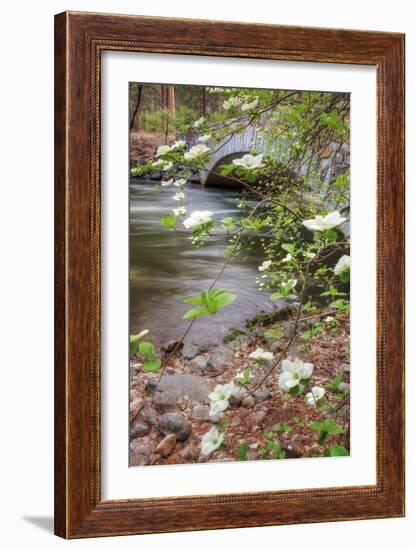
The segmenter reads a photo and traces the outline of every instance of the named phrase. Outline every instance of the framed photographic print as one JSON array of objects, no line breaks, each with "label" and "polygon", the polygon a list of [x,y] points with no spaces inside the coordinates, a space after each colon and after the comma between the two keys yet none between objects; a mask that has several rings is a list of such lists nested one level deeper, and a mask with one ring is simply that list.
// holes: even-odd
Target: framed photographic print
[{"label": "framed photographic print", "polygon": [[401,34],[66,12],[55,17],[55,251],[56,255],[55,394],[55,534],[69,538],[403,516],[404,512],[404,236],[404,38]]}]

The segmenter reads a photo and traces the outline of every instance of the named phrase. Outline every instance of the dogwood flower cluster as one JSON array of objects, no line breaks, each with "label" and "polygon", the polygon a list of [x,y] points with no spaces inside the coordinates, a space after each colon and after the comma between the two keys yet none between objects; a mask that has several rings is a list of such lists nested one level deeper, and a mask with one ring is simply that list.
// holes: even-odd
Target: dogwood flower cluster
[{"label": "dogwood flower cluster", "polygon": [[257,96],[253,101],[249,103],[245,103],[241,106],[241,110],[245,112],[247,112],[253,110],[257,108],[259,102],[259,98]]},{"label": "dogwood flower cluster", "polygon": [[278,379],[279,387],[284,390],[288,391],[296,386],[300,385],[301,380],[305,380],[311,377],[313,370],[313,364],[301,361],[298,357],[294,361],[287,359],[282,361],[282,371],[280,374]]},{"label": "dogwood flower cluster", "polygon": [[346,255],[343,255],[338,261],[333,269],[334,273],[338,276],[345,271],[350,269],[350,256]]},{"label": "dogwood flower cluster", "polygon": [[212,221],[213,212],[209,211],[194,211],[188,218],[183,221],[183,225],[188,229],[194,229],[199,227]]},{"label": "dogwood flower cluster", "polygon": [[176,216],[184,216],[187,212],[187,211],[186,207],[182,206],[177,207],[179,208],[175,208],[174,207],[173,212]]},{"label": "dogwood flower cluster", "polygon": [[222,443],[224,438],[224,434],[214,425],[208,432],[203,435],[201,442],[201,450],[202,454],[207,455],[219,448]]},{"label": "dogwood flower cluster", "polygon": [[263,350],[263,348],[259,347],[254,351],[249,354],[249,358],[250,358],[259,363],[263,363],[272,361],[274,356],[275,355],[271,352]]},{"label": "dogwood flower cluster", "polygon": [[206,121],[205,117],[201,116],[203,117],[201,117],[193,123],[193,127],[195,128],[199,127],[204,124],[205,120]]},{"label": "dogwood flower cluster", "polygon": [[324,397],[325,393],[326,393],[324,388],[322,387],[316,386],[312,388],[311,392],[308,392],[305,397],[307,404],[311,406],[316,406],[318,401],[319,401]]},{"label": "dogwood flower cluster", "polygon": [[202,143],[205,143],[211,139],[211,134],[204,134],[206,135],[199,136],[198,141]]},{"label": "dogwood flower cluster", "polygon": [[225,110],[229,110],[229,109],[238,107],[242,102],[242,101],[239,97],[233,96],[232,96],[223,102],[223,107]]},{"label": "dogwood flower cluster", "polygon": [[199,144],[191,147],[189,151],[185,152],[184,157],[185,160],[190,161],[195,160],[201,157],[202,157],[210,151],[209,147],[203,144]]},{"label": "dogwood flower cluster", "polygon": [[229,404],[229,400],[235,388],[234,382],[232,382],[223,385],[217,384],[214,391],[209,394],[210,408],[209,415],[212,416],[224,411],[228,408]]},{"label": "dogwood flower cluster", "polygon": [[239,158],[232,161],[235,166],[240,166],[246,170],[251,170],[258,169],[264,167],[264,165],[262,162],[263,154],[254,155],[250,154],[246,154]]},{"label": "dogwood flower cluster", "polygon": [[307,228],[313,231],[323,231],[331,229],[343,223],[347,218],[342,217],[338,211],[335,211],[330,213],[325,216],[317,215],[315,218],[303,221],[303,225]]},{"label": "dogwood flower cluster", "polygon": [[258,267],[258,271],[262,272],[267,270],[272,265],[272,261],[270,260],[266,260]]}]

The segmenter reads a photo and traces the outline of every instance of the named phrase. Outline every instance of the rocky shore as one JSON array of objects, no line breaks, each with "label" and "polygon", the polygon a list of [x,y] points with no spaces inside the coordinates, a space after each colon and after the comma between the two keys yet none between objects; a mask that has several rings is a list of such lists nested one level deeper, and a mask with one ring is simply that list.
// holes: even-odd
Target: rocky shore
[{"label": "rocky shore", "polygon": [[[265,458],[266,432],[275,424],[281,422],[291,427],[292,431],[282,432],[279,437],[287,459],[322,455],[322,448],[318,445],[316,434],[308,428],[308,422],[320,418],[320,412],[306,404],[302,398],[293,398],[278,387],[279,367],[257,388],[272,367],[265,364],[255,364],[248,355],[258,347],[274,352],[275,360],[284,349],[292,334],[294,310],[288,307],[281,311],[257,316],[244,331],[228,330],[223,343],[210,349],[202,348],[187,340],[174,355],[170,353],[177,342],[164,342],[158,351],[163,363],[163,373],[150,374],[143,371],[139,356],[130,360],[130,466],[144,465],[234,461],[238,459],[237,449],[243,444],[247,446],[246,459],[251,460]],[[286,355],[291,358],[298,357],[314,364],[313,385],[323,386],[331,382],[335,376],[342,375],[341,390],[347,392],[349,385],[349,366],[348,361],[349,327],[347,318],[333,324],[327,323],[318,335],[304,339],[304,334],[321,321],[320,316],[315,315],[301,320],[298,333]],[[217,384],[231,383],[245,368],[250,368],[253,375],[248,384],[239,387],[230,400],[230,409],[209,417],[209,395]],[[212,426],[224,422],[226,417],[224,444],[209,456],[200,453],[201,438]],[[336,406],[336,415],[347,425],[349,406],[347,397]],[[348,429],[344,434],[332,438],[331,443],[348,444]],[[339,396],[329,394],[326,399],[334,405]]]}]

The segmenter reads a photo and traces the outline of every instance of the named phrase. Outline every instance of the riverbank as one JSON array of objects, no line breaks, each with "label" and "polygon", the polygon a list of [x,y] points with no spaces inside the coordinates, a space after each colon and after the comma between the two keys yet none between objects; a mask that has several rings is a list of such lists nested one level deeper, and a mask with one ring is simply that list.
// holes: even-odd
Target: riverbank
[{"label": "riverbank", "polygon": [[[191,339],[171,357],[174,341],[161,343],[158,350],[164,365],[163,375],[145,373],[138,357],[130,361],[130,465],[168,464],[234,461],[242,458],[240,448],[244,449],[243,458],[249,460],[272,458],[269,453],[271,428],[281,423],[285,428],[278,433],[278,439],[286,458],[321,456],[324,452],[317,440],[316,432],[308,427],[309,423],[322,418],[322,411],[308,404],[302,399],[281,390],[278,384],[279,366],[272,373],[269,366],[255,364],[248,355],[259,347],[272,352],[276,360],[292,337],[294,309],[288,308],[278,313],[257,316],[243,331],[227,331],[223,343],[207,349],[192,343]],[[327,313],[302,318],[286,356],[313,363],[313,386],[327,386],[337,379],[337,387],[326,392],[325,405],[345,427],[344,434],[331,437],[330,445],[339,444],[349,448],[348,420],[349,416],[349,321],[347,316],[340,319],[325,320]],[[240,372],[249,367],[253,376],[246,385],[238,386],[238,393],[231,398],[228,411],[209,417],[208,395],[219,384],[225,384],[234,380]],[[226,423],[223,445],[208,456],[200,453],[201,438],[214,425],[222,427]]]}]

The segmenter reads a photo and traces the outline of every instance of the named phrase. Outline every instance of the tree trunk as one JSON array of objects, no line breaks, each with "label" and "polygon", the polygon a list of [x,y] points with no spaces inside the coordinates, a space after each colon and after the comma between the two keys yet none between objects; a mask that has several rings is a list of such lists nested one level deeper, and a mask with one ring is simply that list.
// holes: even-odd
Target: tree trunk
[{"label": "tree trunk", "polygon": [[137,85],[136,92],[136,101],[133,112],[131,116],[130,123],[130,132],[131,132],[135,124],[137,118],[137,123],[136,126],[138,131],[138,120],[137,116],[139,109],[141,101],[142,89],[142,85]]}]

